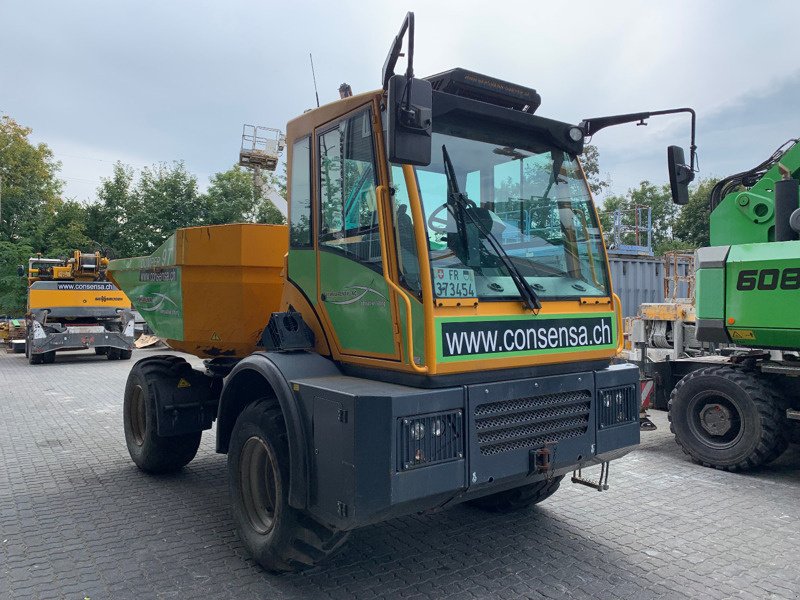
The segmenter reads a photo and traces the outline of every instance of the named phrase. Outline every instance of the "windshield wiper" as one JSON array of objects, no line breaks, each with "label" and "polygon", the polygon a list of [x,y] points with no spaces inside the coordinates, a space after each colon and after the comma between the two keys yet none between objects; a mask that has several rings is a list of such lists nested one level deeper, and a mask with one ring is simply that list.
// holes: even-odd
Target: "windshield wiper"
[{"label": "windshield wiper", "polygon": [[[454,168],[445,145],[442,145],[442,151],[448,190],[448,207],[457,207],[461,216],[462,224],[460,233],[464,236],[466,227],[463,221],[463,216],[467,216],[476,228],[486,239],[496,254],[508,271],[520,294],[527,308],[533,311],[539,310],[542,305],[534,289],[522,275],[505,250],[489,228],[488,231],[477,217],[472,214],[476,204],[460,191],[456,178]],[[458,216],[454,213],[454,217],[458,221]]]}]

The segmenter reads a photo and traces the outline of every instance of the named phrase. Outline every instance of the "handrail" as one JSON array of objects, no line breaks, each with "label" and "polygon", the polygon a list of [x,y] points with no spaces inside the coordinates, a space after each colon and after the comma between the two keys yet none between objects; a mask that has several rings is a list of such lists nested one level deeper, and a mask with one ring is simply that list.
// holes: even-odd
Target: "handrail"
[{"label": "handrail", "polygon": [[[383,257],[382,266],[384,279],[388,286],[398,294],[404,301],[406,308],[406,319],[407,351],[409,362],[413,370],[419,373],[428,373],[428,366],[420,367],[414,361],[412,310],[410,299],[407,293],[390,278],[388,270],[388,254],[384,235],[380,235],[380,244]],[[378,207],[379,217],[382,224],[387,224],[384,211],[384,201],[388,202],[388,191],[387,187],[381,185],[376,188],[378,199]]]},{"label": "handrail", "polygon": [[622,305],[620,297],[616,293],[612,293],[614,300],[615,310],[617,321],[617,330],[618,336],[617,355],[623,350],[624,346],[623,317],[622,319]]}]

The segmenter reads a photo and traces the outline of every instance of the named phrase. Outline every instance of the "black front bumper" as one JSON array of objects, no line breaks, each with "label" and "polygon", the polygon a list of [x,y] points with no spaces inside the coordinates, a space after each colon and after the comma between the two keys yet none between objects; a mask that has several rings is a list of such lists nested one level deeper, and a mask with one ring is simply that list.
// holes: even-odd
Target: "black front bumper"
[{"label": "black front bumper", "polygon": [[350,529],[389,518],[459,502],[541,480],[622,456],[639,443],[639,372],[636,366],[622,363],[601,370],[440,389],[421,389],[343,376],[305,379],[294,382],[311,428],[311,484],[310,509],[318,517],[342,529]]}]

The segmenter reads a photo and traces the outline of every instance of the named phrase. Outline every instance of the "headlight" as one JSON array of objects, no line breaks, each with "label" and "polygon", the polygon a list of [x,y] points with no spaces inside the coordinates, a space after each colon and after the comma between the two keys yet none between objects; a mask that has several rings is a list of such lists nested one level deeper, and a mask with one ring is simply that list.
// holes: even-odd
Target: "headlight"
[{"label": "headlight", "polygon": [[569,137],[572,141],[577,142],[581,141],[584,137],[584,133],[582,129],[578,127],[571,127],[568,132]]},{"label": "headlight", "polygon": [[428,415],[416,415],[398,419],[398,472],[453,460],[464,459],[463,412],[456,409],[446,412],[441,412]]}]

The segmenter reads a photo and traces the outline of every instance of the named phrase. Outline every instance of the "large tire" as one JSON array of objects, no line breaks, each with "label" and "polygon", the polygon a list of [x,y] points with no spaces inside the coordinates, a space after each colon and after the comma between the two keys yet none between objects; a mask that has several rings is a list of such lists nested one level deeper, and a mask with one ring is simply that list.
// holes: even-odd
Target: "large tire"
[{"label": "large tire", "polygon": [[121,350],[118,348],[109,346],[106,350],[106,356],[108,360],[119,360],[121,357]]},{"label": "large tire", "polygon": [[42,356],[42,362],[45,364],[51,364],[55,362],[56,352],[54,351],[48,351],[50,352],[43,353]]},{"label": "large tire", "polygon": [[505,513],[520,510],[542,502],[557,491],[564,475],[545,480],[482,497],[469,501],[470,505],[489,511]]},{"label": "large tire", "polygon": [[94,348],[96,356],[97,355],[106,355],[108,350],[108,347],[100,346],[98,346]]},{"label": "large tire", "polygon": [[692,372],[683,378],[672,391],[669,406],[670,428],[678,444],[693,461],[704,466],[730,471],[749,470],[771,462],[783,453],[788,444],[785,423],[785,400],[775,393],[764,378],[732,367],[716,366]]},{"label": "large tire", "polygon": [[286,429],[281,410],[274,400],[265,399],[254,402],[247,406],[239,416],[233,428],[228,454],[228,476],[233,518],[240,538],[253,559],[266,569],[275,572],[297,571],[318,564],[342,546],[349,534],[327,527],[305,512],[292,508],[288,502],[289,474],[289,454]]},{"label": "large tire", "polygon": [[131,370],[126,385],[123,412],[126,443],[133,462],[142,470],[149,473],[164,473],[177,471],[190,462],[196,455],[202,435],[201,431],[180,435],[161,437],[157,435],[155,396],[158,386],[176,386],[180,376],[175,372],[179,365],[186,362],[176,357],[164,356],[144,359],[136,363]]},{"label": "large tire", "polygon": [[27,354],[28,354],[28,360],[31,365],[38,365],[44,363],[44,355],[40,353],[34,353],[29,350]]},{"label": "large tire", "polygon": [[132,350],[120,350],[119,355],[119,359],[122,360],[129,360],[132,356]]}]

